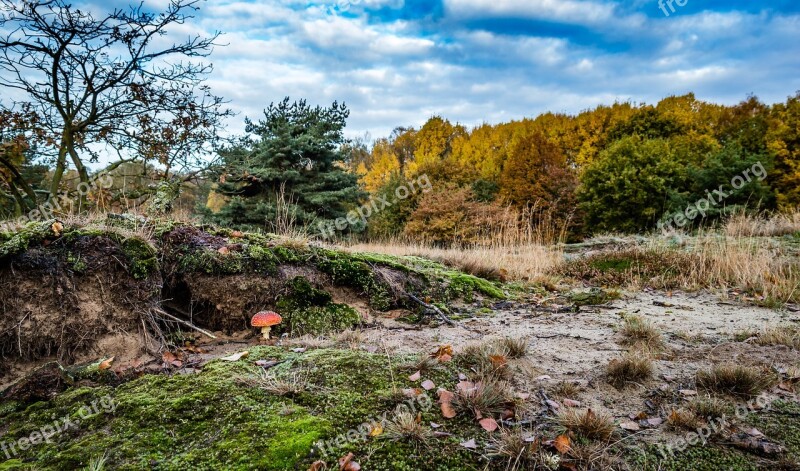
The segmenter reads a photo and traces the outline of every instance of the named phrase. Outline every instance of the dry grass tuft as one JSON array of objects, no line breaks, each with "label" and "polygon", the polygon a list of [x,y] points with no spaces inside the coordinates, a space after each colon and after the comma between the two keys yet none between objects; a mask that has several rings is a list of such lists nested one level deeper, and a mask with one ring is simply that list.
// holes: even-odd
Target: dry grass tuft
[{"label": "dry grass tuft", "polygon": [[709,370],[704,370],[697,373],[696,379],[698,386],[709,391],[743,397],[754,397],[777,382],[777,376],[766,368],[759,368],[744,366],[736,364],[720,364],[714,366]]},{"label": "dry grass tuft", "polygon": [[724,223],[723,232],[730,237],[772,237],[796,234],[800,231],[800,211],[793,212],[774,215],[767,217],[763,215],[755,216],[741,213],[731,217]]},{"label": "dry grass tuft", "polygon": [[608,382],[617,388],[620,389],[631,383],[637,383],[648,379],[652,377],[654,370],[654,366],[652,361],[647,355],[639,354],[629,353],[621,358],[612,360],[607,366],[606,371]]},{"label": "dry grass tuft", "polygon": [[500,351],[496,343],[492,342],[486,343],[475,343],[467,344],[462,350],[459,356],[459,361],[472,370],[475,374],[475,379],[481,381],[509,380],[515,375],[507,361],[506,352]]},{"label": "dry grass tuft", "polygon": [[271,373],[264,371],[260,371],[260,373],[251,380],[251,384],[262,389],[271,394],[279,396],[295,396],[305,392],[308,388],[308,374],[303,372],[294,372],[285,377],[278,377]]},{"label": "dry grass tuft", "polygon": [[629,344],[641,344],[650,349],[657,349],[663,346],[663,342],[661,333],[650,321],[639,315],[626,315],[624,318],[624,324],[622,330],[623,335],[625,336]]},{"label": "dry grass tuft", "polygon": [[529,339],[525,337],[519,338],[504,337],[493,342],[493,345],[497,353],[502,355],[510,359],[520,359],[526,357],[528,353],[529,343]]},{"label": "dry grass tuft", "polygon": [[405,440],[415,442],[419,444],[427,444],[433,435],[430,429],[422,424],[418,417],[407,411],[401,411],[396,413],[392,420],[385,426],[384,437],[390,440],[397,441]]},{"label": "dry grass tuft", "polygon": [[505,461],[506,464],[505,469],[509,471],[528,469],[528,465],[536,459],[536,451],[532,445],[530,437],[533,434],[527,434],[521,429],[513,429],[501,428],[498,433],[494,434],[489,441],[489,456],[493,457],[497,457]]},{"label": "dry grass tuft", "polygon": [[461,388],[457,388],[453,402],[454,407],[458,410],[486,416],[495,415],[504,411],[508,405],[514,402],[513,391],[510,384],[504,381],[490,380],[487,380],[474,383],[474,387]]},{"label": "dry grass tuft", "polygon": [[726,416],[730,408],[728,403],[718,398],[708,397],[699,397],[691,401],[688,406],[698,417],[709,420]]},{"label": "dry grass tuft", "polygon": [[609,454],[609,448],[607,444],[603,443],[573,443],[568,455],[568,459],[569,469],[590,470],[615,470],[626,469],[620,458]]},{"label": "dry grass tuft", "polygon": [[569,431],[573,432],[581,437],[592,440],[606,440],[610,439],[616,428],[612,417],[604,413],[597,413],[590,409],[583,411],[575,409],[568,409],[557,415],[557,421],[560,426]]},{"label": "dry grass tuft", "polygon": [[351,350],[358,350],[363,343],[364,339],[363,331],[349,329],[344,331],[343,331],[336,335],[336,340],[338,343],[347,345]]},{"label": "dry grass tuft", "polygon": [[766,346],[769,345],[781,345],[796,349],[800,349],[800,330],[793,326],[780,326],[778,327],[768,328],[756,334],[755,339],[756,343]]},{"label": "dry grass tuft", "polygon": [[667,419],[666,421],[669,426],[676,430],[694,430],[702,425],[701,419],[691,410],[683,408],[677,408],[679,409],[674,409],[667,415]]},{"label": "dry grass tuft", "polygon": [[572,382],[561,381],[552,388],[552,392],[555,397],[563,399],[571,399],[575,400],[581,392],[580,386]]}]

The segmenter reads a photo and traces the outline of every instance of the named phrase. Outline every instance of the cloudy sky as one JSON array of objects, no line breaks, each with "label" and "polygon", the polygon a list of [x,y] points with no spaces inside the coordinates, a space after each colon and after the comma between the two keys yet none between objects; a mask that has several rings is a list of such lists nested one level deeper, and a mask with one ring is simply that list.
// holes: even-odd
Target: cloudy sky
[{"label": "cloudy sky", "polygon": [[[800,3],[795,0],[663,0],[663,8],[657,0],[367,0],[304,2],[293,0],[206,0],[193,23],[180,29],[224,32],[220,40],[228,46],[217,48],[211,58],[216,68],[210,80],[215,93],[226,97],[239,116],[230,122],[231,132],[241,131],[244,116],[258,117],[265,106],[286,96],[305,98],[316,105],[344,100],[352,110],[348,133],[352,136],[369,132],[373,138],[383,136],[399,125],[419,125],[434,114],[468,125],[517,119],[549,111],[573,113],[613,101],[655,102],[665,96],[694,91],[700,99],[733,104],[753,93],[768,103],[782,101],[800,88]],[[154,8],[164,0],[147,0]]]}]

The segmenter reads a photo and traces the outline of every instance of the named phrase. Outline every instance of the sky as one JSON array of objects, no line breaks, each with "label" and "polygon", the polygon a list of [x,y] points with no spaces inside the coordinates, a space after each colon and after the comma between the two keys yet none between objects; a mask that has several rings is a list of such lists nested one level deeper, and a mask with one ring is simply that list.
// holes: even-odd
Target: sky
[{"label": "sky", "polygon": [[[305,2],[290,0],[205,0],[193,21],[175,27],[171,34],[223,33],[210,59],[216,68],[208,80],[214,92],[230,101],[228,106],[239,114],[229,122],[229,132],[238,133],[244,129],[244,117],[258,118],[269,104],[286,96],[322,105],[343,100],[351,110],[347,133],[351,137],[369,133],[372,138],[386,136],[397,126],[419,126],[436,114],[468,126],[532,117],[547,111],[573,113],[617,101],[654,103],[666,96],[694,92],[702,100],[734,105],[753,93],[767,103],[781,102],[800,89],[800,3],[795,0],[745,1],[735,0],[643,0],[619,1],[595,0],[340,0]],[[149,8],[163,7],[167,0],[144,0]],[[128,2],[89,0],[103,7]]]}]

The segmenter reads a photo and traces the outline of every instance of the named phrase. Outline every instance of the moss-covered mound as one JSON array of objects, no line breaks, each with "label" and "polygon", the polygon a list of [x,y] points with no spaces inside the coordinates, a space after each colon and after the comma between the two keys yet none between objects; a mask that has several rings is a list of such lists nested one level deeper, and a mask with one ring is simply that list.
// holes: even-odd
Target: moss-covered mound
[{"label": "moss-covered mound", "polygon": [[[56,359],[65,364],[142,349],[149,335],[159,340],[152,309],[159,308],[208,330],[230,332],[247,330],[253,313],[267,309],[278,310],[287,320],[275,332],[294,334],[320,334],[343,330],[365,322],[366,313],[400,308],[421,309],[407,296],[411,294],[437,303],[462,298],[470,302],[481,297],[501,298],[505,295],[497,284],[422,259],[365,254],[353,254],[269,235],[242,233],[225,229],[180,224],[170,221],[142,221],[117,216],[98,225],[73,226],[54,221],[30,224],[15,233],[0,233],[0,356],[6,360]],[[0,362],[0,386],[9,371],[8,360]],[[138,345],[131,345],[130,337],[136,337]],[[113,336],[129,338],[114,342]]]},{"label": "moss-covered mound", "polygon": [[[352,451],[364,469],[421,470],[459,470],[484,469],[481,458],[458,444],[467,435],[481,435],[478,424],[460,421],[444,426],[453,436],[433,439],[426,445],[390,441],[384,435],[371,437],[369,423],[379,422],[401,404],[415,408],[424,424],[443,421],[432,390],[422,398],[410,401],[396,392],[409,385],[408,372],[400,369],[403,358],[346,350],[321,349],[299,354],[275,347],[258,347],[246,359],[233,363],[218,361],[207,364],[200,374],[171,376],[148,375],[117,387],[75,387],[51,401],[34,403],[0,402],[0,433],[9,455],[0,459],[11,458],[20,466],[35,464],[36,469],[80,469],[92,459],[105,456],[108,469],[212,470],[221,469],[281,470],[308,469],[313,461],[324,460],[333,470],[338,459]],[[459,377],[452,367],[444,365],[425,376],[452,390]],[[253,364],[258,360],[272,360],[282,362],[267,372]],[[48,437],[34,444],[19,442],[37,434]]]}]

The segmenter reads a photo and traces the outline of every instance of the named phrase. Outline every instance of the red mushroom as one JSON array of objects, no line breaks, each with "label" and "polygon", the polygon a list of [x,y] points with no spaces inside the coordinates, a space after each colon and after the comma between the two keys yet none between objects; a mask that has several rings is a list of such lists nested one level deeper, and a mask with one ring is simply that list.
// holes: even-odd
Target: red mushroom
[{"label": "red mushroom", "polygon": [[264,339],[269,340],[271,328],[276,325],[279,325],[282,321],[282,317],[277,313],[270,311],[264,311],[256,314],[251,321],[251,325],[254,327],[261,327]]}]

